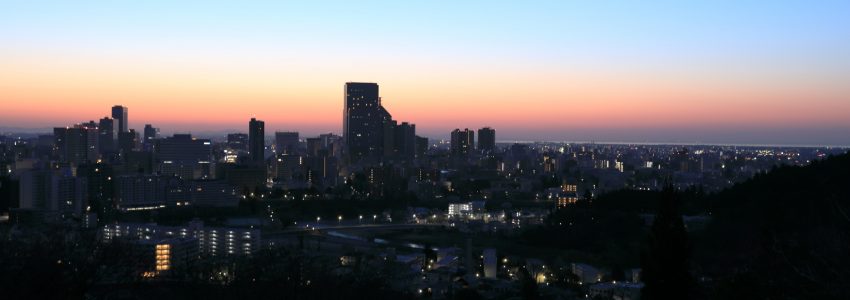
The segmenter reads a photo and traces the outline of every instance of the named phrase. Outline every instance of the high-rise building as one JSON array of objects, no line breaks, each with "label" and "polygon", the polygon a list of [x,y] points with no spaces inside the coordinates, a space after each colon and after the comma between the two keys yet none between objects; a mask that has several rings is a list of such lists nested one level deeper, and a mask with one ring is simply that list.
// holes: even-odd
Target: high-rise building
[{"label": "high-rise building", "polygon": [[457,154],[464,155],[470,153],[474,148],[474,144],[475,140],[474,135],[474,131],[467,129],[462,130],[456,129],[451,132],[451,154]]},{"label": "high-rise building", "polygon": [[114,119],[117,124],[118,129],[117,131],[118,133],[123,132],[129,132],[128,119],[128,108],[120,105],[112,106],[112,119]]},{"label": "high-rise building", "polygon": [[416,136],[415,153],[417,159],[419,158],[423,158],[427,153],[429,146],[429,141],[427,137]]},{"label": "high-rise building", "polygon": [[314,137],[316,138],[306,138],[306,145],[307,155],[312,156],[318,156],[321,150],[325,149],[325,147],[323,139],[319,137]]},{"label": "high-rise building", "polygon": [[80,124],[75,127],[79,128],[84,132],[86,148],[86,160],[90,162],[96,161],[99,157],[100,152],[99,139],[99,132],[98,123],[92,121],[88,121],[90,122]]},{"label": "high-rise building", "polygon": [[262,164],[265,159],[265,145],[264,122],[253,117],[249,123],[249,147],[250,161],[255,164]]},{"label": "high-rise building", "polygon": [[84,165],[77,168],[76,176],[80,178],[86,178],[88,185],[88,198],[87,205],[91,208],[87,211],[93,213],[103,216],[107,215],[113,208],[114,185],[113,178],[115,174],[112,164],[100,162],[102,163],[97,163]]},{"label": "high-rise building", "polygon": [[395,135],[397,124],[397,120],[390,120],[383,123],[382,144],[383,156],[389,158],[393,158],[396,156],[395,139]]},{"label": "high-rise building", "polygon": [[105,156],[106,155],[115,152],[115,144],[116,136],[114,126],[114,120],[108,117],[103,117],[105,118],[100,119],[98,126],[99,134],[98,140],[101,154]]},{"label": "high-rise building", "polygon": [[171,137],[155,140],[157,141],[156,152],[156,159],[160,166],[160,173],[167,175],[175,175],[184,179],[203,178],[212,172],[211,159],[211,141],[207,139],[198,139],[194,138],[189,134],[176,134]]},{"label": "high-rise building", "polygon": [[394,148],[397,156],[406,159],[411,159],[415,157],[416,148],[415,147],[416,143],[415,124],[410,124],[406,122],[403,122],[396,126],[394,132]]},{"label": "high-rise building", "polygon": [[174,134],[172,137],[168,137],[158,140],[157,155],[157,160],[161,161],[184,162],[188,163],[209,162],[211,159],[211,141],[207,139],[200,139],[194,138],[189,134]]},{"label": "high-rise building", "polygon": [[99,150],[98,146],[99,134],[97,124],[88,123],[79,124],[72,127],[58,128],[54,128],[54,145],[60,161],[67,162],[79,165],[89,161],[94,161],[98,158]]},{"label": "high-rise building", "polygon": [[153,151],[154,140],[158,138],[159,132],[159,128],[155,128],[150,124],[146,124],[144,128],[143,136],[143,140],[142,142],[146,151]]},{"label": "high-rise building", "polygon": [[277,154],[295,154],[298,148],[299,140],[299,132],[275,132],[275,148]]},{"label": "high-rise building", "polygon": [[349,82],[345,84],[343,120],[343,137],[347,153],[353,163],[365,158],[378,158],[384,154],[384,134],[386,124],[392,120],[391,116],[381,104],[378,83],[367,83]]},{"label": "high-rise building", "polygon": [[119,132],[119,136],[118,143],[120,153],[124,156],[128,155],[129,153],[138,149],[139,141],[139,134],[135,130],[131,129],[129,131],[123,132]]},{"label": "high-rise building", "polygon": [[71,176],[70,172],[66,172],[54,170],[29,170],[21,174],[20,181],[19,206],[22,209],[32,210],[55,211],[66,213],[70,213],[78,216],[83,212],[83,208],[87,206],[88,196],[87,183],[86,178]]},{"label": "high-rise building", "polygon": [[327,155],[333,157],[337,158],[341,157],[343,144],[342,137],[330,133],[326,134],[322,134],[318,136],[323,142],[324,149],[327,150]]},{"label": "high-rise building", "polygon": [[489,127],[485,127],[478,130],[478,149],[484,151],[490,151],[495,150],[495,130]]}]

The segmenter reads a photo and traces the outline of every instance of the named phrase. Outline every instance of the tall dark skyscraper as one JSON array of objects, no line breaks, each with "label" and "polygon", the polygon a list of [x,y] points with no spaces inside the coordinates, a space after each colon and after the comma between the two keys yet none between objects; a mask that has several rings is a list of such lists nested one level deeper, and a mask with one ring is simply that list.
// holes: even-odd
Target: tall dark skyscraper
[{"label": "tall dark skyscraper", "polygon": [[112,107],[112,117],[117,125],[117,133],[124,132],[129,132],[128,121],[128,108],[118,105]]},{"label": "tall dark skyscraper", "polygon": [[250,159],[252,163],[258,164],[262,164],[264,160],[264,150],[265,146],[264,133],[264,122],[253,117],[249,123],[249,149]]},{"label": "tall dark skyscraper", "polygon": [[116,149],[115,144],[116,140],[115,135],[116,137],[114,126],[114,120],[108,117],[103,117],[105,118],[100,119],[98,124],[99,134],[99,142],[100,150],[101,154],[105,156],[106,154],[115,152]]},{"label": "tall dark skyscraper", "polygon": [[392,120],[391,116],[381,104],[378,83],[367,83],[347,82],[345,86],[345,93],[343,118],[343,137],[347,152],[352,162],[356,162],[364,158],[378,158],[384,154],[384,138],[385,126]]},{"label": "tall dark skyscraper", "polygon": [[462,131],[458,129],[454,129],[451,134],[451,153],[464,155],[469,153],[474,150],[475,134],[473,130],[466,129]]},{"label": "tall dark skyscraper", "polygon": [[495,130],[489,127],[485,127],[478,130],[478,149],[481,150],[491,151],[495,149]]}]

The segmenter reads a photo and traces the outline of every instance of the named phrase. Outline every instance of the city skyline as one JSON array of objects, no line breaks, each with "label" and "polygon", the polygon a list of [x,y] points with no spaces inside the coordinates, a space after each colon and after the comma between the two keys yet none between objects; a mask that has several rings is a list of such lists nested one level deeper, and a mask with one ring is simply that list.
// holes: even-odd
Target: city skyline
[{"label": "city skyline", "polygon": [[0,3],[0,292],[6,299],[447,299],[583,299],[606,300],[709,299],[850,299],[850,230],[850,62],[850,1],[561,1],[235,1],[45,1]]},{"label": "city skyline", "polygon": [[118,104],[131,108],[130,128],[140,131],[145,124],[153,124],[165,134],[180,132],[243,132],[244,121],[254,116],[267,122],[269,131],[297,131],[310,135],[341,132],[340,92],[344,82],[376,82],[382,85],[382,101],[395,118],[417,124],[420,135],[446,139],[453,128],[497,127],[500,140],[527,140],[739,144],[846,145],[850,137],[849,42],[839,37],[850,35],[850,22],[840,14],[849,5],[841,1],[814,6],[794,3],[632,4],[548,3],[532,6],[501,4],[338,4],[330,8],[308,4],[256,3],[252,5],[151,4],[107,4],[17,3],[0,15],[0,26],[14,30],[0,31],[0,86],[4,108],[0,115],[0,128],[51,128],[109,116],[103,108]]},{"label": "city skyline", "polygon": [[[520,136],[515,134],[515,128],[507,128],[500,131],[499,138],[494,142],[503,143],[564,142],[573,143],[632,144],[660,145],[669,144],[692,145],[768,146],[841,147],[850,147],[846,139],[840,139],[841,135],[850,133],[841,128],[827,128],[828,132],[839,137],[835,142],[819,142],[819,140],[805,139],[789,142],[777,142],[779,137],[789,134],[798,133],[802,136],[807,134],[808,128],[796,128],[752,129],[748,132],[740,129],[732,128],[730,132],[718,133],[705,139],[681,136],[677,138],[663,137],[666,131],[651,128],[636,137],[629,137],[634,131],[623,131],[619,129],[601,129],[610,133],[618,132],[619,138],[597,140],[592,134],[597,131],[579,133],[570,138],[560,139],[545,135],[528,135]],[[153,128],[151,124],[142,120],[144,130],[137,130],[130,125],[127,130],[135,132],[145,132],[150,135],[192,134],[196,136],[223,140],[231,134],[247,134],[251,131],[244,128],[206,129],[199,130],[166,128]],[[50,128],[0,127],[0,134],[47,134],[55,128],[94,124],[96,117],[87,123],[83,121],[73,121],[66,124],[59,124]],[[317,136],[327,134],[335,134],[344,135],[344,130],[336,131],[321,131],[311,130],[303,131],[293,130],[289,127],[276,126],[272,125],[272,130],[262,134],[267,142],[274,139],[281,133],[300,133],[306,136]],[[452,128],[444,132],[426,128],[421,135],[426,138],[434,138],[438,141],[447,142],[452,140],[453,131],[461,128],[449,125],[443,125]],[[123,109],[123,117],[127,118],[129,107],[116,105],[111,109],[114,117],[116,108]],[[761,136],[757,138],[746,136],[756,131]],[[119,135],[118,121],[116,119],[114,134]],[[111,122],[110,116],[106,115],[101,121],[107,120]],[[493,127],[483,125],[476,127],[481,129]],[[705,137],[703,130],[697,137]],[[255,114],[250,120],[256,120]],[[822,133],[824,129],[815,129]],[[693,135],[693,131],[686,133]],[[504,132],[508,133],[506,138]]]}]

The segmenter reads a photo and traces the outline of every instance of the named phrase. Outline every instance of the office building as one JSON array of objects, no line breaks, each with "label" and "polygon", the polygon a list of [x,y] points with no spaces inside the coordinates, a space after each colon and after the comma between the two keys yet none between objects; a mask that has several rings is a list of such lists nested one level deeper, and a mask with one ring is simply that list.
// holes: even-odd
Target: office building
[{"label": "office building", "polygon": [[116,147],[115,145],[117,137],[116,131],[114,127],[114,119],[107,117],[105,117],[99,120],[98,129],[99,133],[98,142],[100,150],[101,155],[104,156],[110,155],[116,151]]},{"label": "office building", "polygon": [[393,119],[380,103],[378,83],[367,83],[349,82],[345,84],[343,120],[343,137],[348,155],[353,163],[365,158],[375,159],[384,155],[384,127]]},{"label": "office building", "polygon": [[174,134],[174,136],[156,140],[156,160],[160,167],[160,172],[165,175],[175,175],[184,179],[195,179],[209,177],[214,171],[211,162],[211,152],[212,144],[210,140],[193,138],[190,134]]},{"label": "office building", "polygon": [[175,134],[171,137],[164,138],[158,140],[157,155],[158,161],[162,162],[166,161],[177,162],[203,163],[211,161],[211,141],[207,139],[199,139],[195,138],[190,134]]},{"label": "office building", "polygon": [[112,118],[117,124],[117,133],[125,132],[129,132],[128,119],[128,108],[120,105],[112,106]]},{"label": "office building", "polygon": [[277,154],[296,154],[299,147],[299,132],[275,132],[275,150]]},{"label": "office building", "polygon": [[98,160],[100,156],[99,135],[98,123],[93,121],[89,121],[89,122],[81,124],[77,126],[83,133],[85,139],[86,157],[86,162],[94,162]]},{"label": "office building", "polygon": [[265,139],[264,122],[253,117],[249,123],[249,150],[250,160],[252,164],[260,165],[264,163],[265,157]]},{"label": "office building", "polygon": [[120,155],[124,156],[128,155],[130,152],[135,151],[139,148],[139,142],[140,138],[138,132],[132,129],[128,131],[124,132],[119,132],[118,137],[119,135],[118,143]]}]

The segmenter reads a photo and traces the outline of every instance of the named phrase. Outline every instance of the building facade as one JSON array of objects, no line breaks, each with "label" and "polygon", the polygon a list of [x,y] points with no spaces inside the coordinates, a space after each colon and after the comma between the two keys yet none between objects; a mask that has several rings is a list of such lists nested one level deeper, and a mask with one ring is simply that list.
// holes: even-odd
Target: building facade
[{"label": "building facade", "polygon": [[491,151],[495,150],[495,130],[489,127],[485,127],[478,130],[478,149],[484,151]]},{"label": "building facade", "polygon": [[129,131],[128,120],[128,108],[120,105],[112,106],[112,118],[117,125],[117,133]]},{"label": "building facade", "polygon": [[265,158],[265,139],[264,122],[255,118],[252,118],[249,123],[249,149],[250,161],[254,164],[258,165],[263,163]]}]

